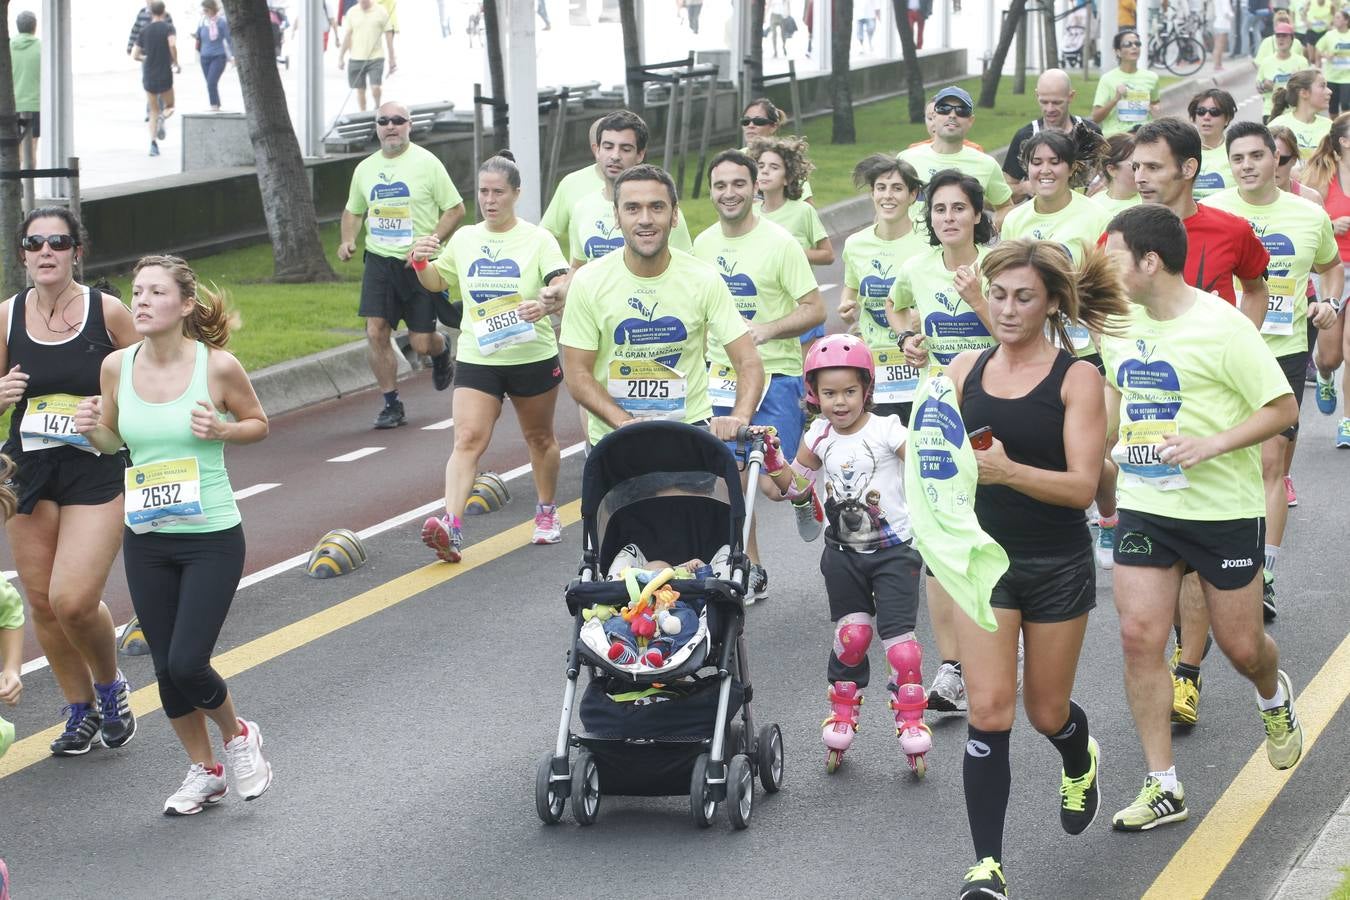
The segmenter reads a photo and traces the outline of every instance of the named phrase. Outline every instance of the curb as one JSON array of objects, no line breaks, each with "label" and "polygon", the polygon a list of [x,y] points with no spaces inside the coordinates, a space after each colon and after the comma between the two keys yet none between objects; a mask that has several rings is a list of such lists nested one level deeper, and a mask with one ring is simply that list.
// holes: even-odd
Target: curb
[{"label": "curb", "polygon": [[[263,407],[269,416],[276,416],[375,387],[376,383],[367,360],[367,343],[362,340],[258,370],[250,376]],[[835,202],[819,211],[823,224],[832,236],[847,235],[867,225],[872,220],[872,203],[866,195]],[[1197,90],[1208,83],[1225,88],[1252,79],[1247,57],[1240,57],[1219,73],[1201,74],[1169,86],[1161,92],[1162,102],[1173,112],[1171,100]],[[406,335],[394,338],[399,358],[398,379],[403,380],[421,368],[420,361],[410,362],[415,356],[408,347]],[[1007,150],[1006,145],[990,153],[1001,162]]]}]

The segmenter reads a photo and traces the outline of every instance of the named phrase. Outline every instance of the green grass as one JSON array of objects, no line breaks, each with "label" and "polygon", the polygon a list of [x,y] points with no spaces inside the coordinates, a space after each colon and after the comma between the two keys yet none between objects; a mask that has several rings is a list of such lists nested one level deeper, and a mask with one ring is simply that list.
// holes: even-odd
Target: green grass
[{"label": "green grass", "polygon": [[1350,866],[1345,866],[1340,869],[1344,877],[1341,883],[1328,898],[1328,900],[1350,900]]}]

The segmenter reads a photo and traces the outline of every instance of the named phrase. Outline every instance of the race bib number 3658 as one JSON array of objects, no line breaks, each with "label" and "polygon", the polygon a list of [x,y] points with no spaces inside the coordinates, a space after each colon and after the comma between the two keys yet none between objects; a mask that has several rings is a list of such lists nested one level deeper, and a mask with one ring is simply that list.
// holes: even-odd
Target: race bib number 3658
[{"label": "race bib number 3658", "polygon": [[126,470],[124,502],[126,524],[135,534],[143,534],[171,525],[204,524],[208,521],[200,501],[200,482],[198,462],[195,456],[131,467]]}]

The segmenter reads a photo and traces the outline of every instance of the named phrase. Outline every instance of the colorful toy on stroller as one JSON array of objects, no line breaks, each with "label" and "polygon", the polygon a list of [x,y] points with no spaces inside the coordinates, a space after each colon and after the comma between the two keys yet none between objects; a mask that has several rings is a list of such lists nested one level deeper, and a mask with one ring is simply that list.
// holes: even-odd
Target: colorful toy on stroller
[{"label": "colorful toy on stroller", "polygon": [[[583,826],[596,822],[602,795],[667,796],[688,793],[694,824],[706,828],[724,799],[734,828],[748,827],[753,806],[753,785],[756,775],[767,792],[778,792],[784,776],[783,735],[777,723],[755,729],[743,625],[750,564],[742,549],[756,491],[744,498],[736,460],[725,444],[704,430],[680,423],[647,420],[618,429],[596,444],[584,468],[582,491],[584,554],[578,578],[567,587],[565,600],[574,622],[556,747],[539,762],[536,780],[536,810],[546,824],[558,823],[570,796],[574,819]],[[627,580],[603,580],[615,561],[632,557],[635,547],[650,559],[715,561],[692,572],[629,573]],[[615,615],[635,622],[663,604],[680,606],[681,619],[666,629],[631,625],[637,653],[616,650]],[[762,439],[744,430],[740,438],[748,447],[749,484],[756,485],[764,454]],[[573,733],[571,720],[581,669],[591,673],[578,710],[582,729]],[[664,640],[657,653],[649,653],[650,644]]]}]

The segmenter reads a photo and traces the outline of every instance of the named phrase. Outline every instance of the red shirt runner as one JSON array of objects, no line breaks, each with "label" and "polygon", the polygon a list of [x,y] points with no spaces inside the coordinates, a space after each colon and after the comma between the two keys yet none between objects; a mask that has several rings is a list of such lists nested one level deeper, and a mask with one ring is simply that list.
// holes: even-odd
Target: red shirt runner
[{"label": "red shirt runner", "polygon": [[1184,272],[1186,282],[1207,292],[1215,293],[1232,305],[1237,305],[1233,278],[1252,279],[1264,277],[1269,260],[1269,254],[1248,221],[1232,214],[1200,203],[1195,214],[1183,220],[1188,240],[1187,254]]}]

